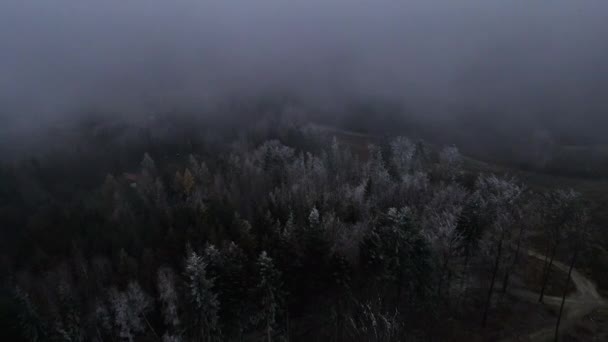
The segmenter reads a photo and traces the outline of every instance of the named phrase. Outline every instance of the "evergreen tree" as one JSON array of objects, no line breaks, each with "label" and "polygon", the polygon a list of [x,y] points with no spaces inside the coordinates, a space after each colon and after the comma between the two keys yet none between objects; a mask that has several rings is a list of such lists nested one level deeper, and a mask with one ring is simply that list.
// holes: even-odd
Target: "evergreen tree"
[{"label": "evergreen tree", "polygon": [[189,336],[196,341],[213,341],[220,339],[220,332],[218,320],[218,314],[220,306],[217,295],[214,291],[214,279],[207,276],[207,265],[201,256],[192,251],[186,259],[185,274],[187,290],[187,295],[190,305],[190,320],[188,323]]},{"label": "evergreen tree", "polygon": [[82,315],[79,309],[76,301],[74,297],[74,289],[70,288],[65,281],[59,284],[57,291],[59,303],[56,315],[55,324],[55,333],[57,340],[62,341],[77,342],[85,340],[85,333],[82,325],[81,318]]},{"label": "evergreen tree", "polygon": [[277,325],[277,322],[280,318],[276,316],[284,315],[284,296],[282,288],[281,274],[275,267],[273,260],[263,251],[258,258],[257,262],[258,274],[258,283],[256,287],[256,292],[259,299],[259,312],[252,317],[253,324],[262,324],[265,332],[265,338],[267,342],[271,342],[276,336],[280,335],[281,331]]},{"label": "evergreen tree", "polygon": [[120,291],[114,288],[109,291],[109,301],[111,312],[113,319],[113,324],[115,333],[119,338],[130,342],[135,340],[138,335],[146,331],[150,326],[147,320],[146,314],[153,309],[151,299],[143,291],[137,282],[130,282],[125,291]]},{"label": "evergreen tree", "polygon": [[17,318],[16,320],[23,339],[30,342],[47,341],[47,333],[46,324],[40,315],[37,308],[32,301],[29,295],[21,289],[17,287],[14,292],[14,298],[16,299],[17,307]]},{"label": "evergreen tree", "polygon": [[178,310],[178,300],[179,302],[177,291],[175,284],[175,277],[173,271],[167,267],[163,267],[158,270],[157,280],[157,284],[159,296],[159,300],[161,304],[161,309],[165,325],[169,331],[176,331],[180,325],[180,320]]}]

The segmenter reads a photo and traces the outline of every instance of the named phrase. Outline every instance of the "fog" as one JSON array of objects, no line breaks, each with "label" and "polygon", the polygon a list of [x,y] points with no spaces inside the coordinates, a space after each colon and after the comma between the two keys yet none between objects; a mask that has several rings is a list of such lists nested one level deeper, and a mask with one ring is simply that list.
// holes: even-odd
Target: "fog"
[{"label": "fog", "polygon": [[288,94],[318,106],[338,105],[361,99],[393,101],[408,108],[407,115],[447,125],[468,126],[471,120],[516,130],[526,125],[584,136],[601,137],[606,124],[608,77],[608,2],[601,0],[552,0],[526,1],[504,0],[413,1],[305,0],[278,1],[138,0],[3,0],[0,4],[0,135],[32,136],[48,124],[78,119],[92,109],[120,117],[181,107],[196,108],[228,98],[253,97],[279,93]]}]

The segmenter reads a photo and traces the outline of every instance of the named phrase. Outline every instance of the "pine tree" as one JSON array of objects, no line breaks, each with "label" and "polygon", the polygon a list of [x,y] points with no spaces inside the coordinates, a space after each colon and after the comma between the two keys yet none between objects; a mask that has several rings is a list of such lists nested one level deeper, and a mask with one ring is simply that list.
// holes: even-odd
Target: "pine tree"
[{"label": "pine tree", "polygon": [[222,327],[228,330],[223,330],[226,340],[241,339],[248,322],[247,309],[250,309],[250,299],[248,295],[249,285],[251,278],[247,268],[247,258],[243,250],[236,243],[231,242],[220,251],[222,263],[216,283],[217,288],[220,289],[218,295],[222,305],[220,315],[223,324]]},{"label": "pine tree", "polygon": [[46,325],[39,313],[37,308],[32,301],[28,293],[17,287],[14,292],[14,297],[17,303],[18,307],[17,319],[16,319],[21,335],[25,340],[33,342],[46,341],[47,337]]},{"label": "pine tree", "polygon": [[317,227],[320,223],[320,215],[318,210],[315,206],[311,211],[308,217],[308,220],[311,227]]},{"label": "pine tree", "polygon": [[141,163],[141,173],[137,180],[136,187],[137,185],[137,191],[144,202],[147,204],[155,200],[155,181],[157,173],[156,163],[152,159],[148,153],[145,153],[143,159]]},{"label": "pine tree", "polygon": [[142,161],[141,164],[142,173],[146,173],[153,178],[157,171],[156,164],[155,162],[148,153],[145,153]]},{"label": "pine tree", "polygon": [[363,303],[357,303],[351,315],[348,319],[348,341],[396,342],[405,340],[402,335],[403,331],[403,320],[400,316],[399,311],[395,310],[387,311],[383,310],[382,305],[380,300],[374,300]]},{"label": "pine tree", "polygon": [[432,247],[436,255],[440,265],[440,272],[438,276],[437,294],[441,297],[447,292],[446,298],[449,299],[450,295],[451,280],[454,270],[454,265],[458,256],[459,252],[458,248],[463,237],[457,229],[457,216],[448,211],[440,213],[433,213],[430,219],[430,227],[426,230],[425,235]]},{"label": "pine tree", "polygon": [[408,139],[404,137],[397,137],[390,143],[391,151],[391,162],[398,174],[402,177],[412,171],[412,163],[415,149],[415,145]]},{"label": "pine tree", "polygon": [[83,328],[81,322],[81,314],[74,297],[74,289],[70,288],[66,282],[61,282],[59,285],[57,290],[59,302],[57,316],[55,320],[55,332],[58,340],[63,341],[75,342],[84,341],[85,337]]},{"label": "pine tree", "polygon": [[439,153],[439,170],[443,177],[444,178],[449,181],[453,181],[462,174],[462,169],[463,159],[457,147],[453,146],[447,146],[442,149]]},{"label": "pine tree", "polygon": [[351,266],[343,256],[337,254],[333,254],[330,263],[330,267],[332,274],[332,280],[334,291],[332,294],[334,301],[332,309],[332,317],[334,322],[335,330],[334,335],[335,341],[343,341],[346,317],[347,306],[352,297],[351,283],[352,279],[351,275],[352,271]]},{"label": "pine tree", "polygon": [[113,325],[120,339],[125,340],[130,342],[134,340],[134,333],[131,326],[129,316],[128,300],[126,294],[118,291],[117,289],[112,289],[109,293],[109,301],[112,312],[113,320]]},{"label": "pine tree", "polygon": [[128,284],[126,293],[128,302],[131,324],[135,332],[142,332],[146,330],[146,327],[151,328],[146,316],[153,308],[153,302],[149,296],[145,293],[137,282],[133,281]]},{"label": "pine tree", "polygon": [[279,330],[277,326],[277,316],[283,314],[283,305],[284,301],[282,287],[281,274],[275,267],[273,261],[264,250],[258,258],[257,263],[259,280],[256,289],[260,303],[260,309],[258,313],[252,317],[252,323],[257,324],[261,323],[263,324],[267,342],[271,342],[274,336],[278,334]]},{"label": "pine tree", "polygon": [[158,286],[159,300],[161,304],[161,308],[164,322],[168,330],[175,331],[180,325],[180,320],[178,312],[178,298],[177,291],[175,287],[175,277],[173,271],[167,267],[163,267],[158,270]]},{"label": "pine tree", "polygon": [[194,189],[195,185],[195,181],[194,177],[188,168],[184,172],[182,182],[182,188],[185,195],[190,195]]},{"label": "pine tree", "polygon": [[479,251],[479,245],[483,234],[484,224],[481,209],[481,198],[477,192],[468,198],[458,218],[457,227],[458,232],[462,236],[461,243],[461,248],[464,255],[460,285],[460,295],[459,302],[465,296],[467,284],[469,276],[469,266],[472,260]]},{"label": "pine tree", "polygon": [[111,289],[109,293],[109,302],[113,318],[113,324],[117,335],[122,339],[130,342],[135,340],[136,336],[151,327],[146,317],[147,313],[152,310],[152,302],[148,295],[144,293],[138,283],[131,281],[125,291],[119,291],[115,288]]},{"label": "pine tree", "polygon": [[399,209],[390,208],[386,215],[382,216],[378,223],[367,235],[364,239],[361,246],[362,260],[370,272],[375,275],[372,287],[380,293],[384,293],[383,297],[387,301],[391,300],[386,293],[394,293],[394,303],[398,305],[403,298],[404,293],[408,295],[407,300],[413,305],[414,294],[423,294],[428,284],[428,280],[433,271],[430,262],[430,253],[427,241],[413,225],[410,211],[406,208]]},{"label": "pine tree", "polygon": [[198,341],[213,341],[220,339],[220,332],[218,319],[218,315],[220,304],[216,294],[213,289],[215,279],[207,277],[207,265],[201,256],[192,250],[186,261],[185,274],[187,290],[187,297],[190,303],[190,311],[189,333],[192,338]]}]

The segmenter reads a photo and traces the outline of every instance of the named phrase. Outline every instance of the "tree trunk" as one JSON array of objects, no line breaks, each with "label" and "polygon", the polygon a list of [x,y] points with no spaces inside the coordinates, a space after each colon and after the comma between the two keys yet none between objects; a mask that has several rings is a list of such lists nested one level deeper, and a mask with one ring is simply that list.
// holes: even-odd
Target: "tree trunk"
[{"label": "tree trunk", "polygon": [[333,305],[333,311],[335,315],[334,328],[333,341],[337,342],[341,341],[341,318],[342,312],[339,298],[336,298],[336,299]]},{"label": "tree trunk", "polygon": [[576,258],[577,258],[578,250],[575,250],[569,267],[568,276],[565,287],[564,289],[559,313],[558,318],[556,325],[554,341],[556,342],[558,341],[559,333],[559,329],[563,312],[564,307],[565,305],[565,301],[569,287],[571,278],[571,274],[574,266]]},{"label": "tree trunk", "polygon": [[270,322],[267,319],[267,325],[266,329],[267,337],[267,342],[272,342],[272,330]]},{"label": "tree trunk", "polygon": [[291,331],[290,312],[288,304],[286,304],[285,313],[285,341],[288,342],[291,340]]},{"label": "tree trunk", "polygon": [[544,297],[544,293],[548,282],[551,271],[551,268],[553,263],[557,248],[558,244],[556,243],[555,243],[552,250],[549,263],[544,273],[543,281],[541,291],[540,290],[539,302],[542,302]]},{"label": "tree trunk", "polygon": [[404,280],[403,282],[404,276],[404,272],[400,270],[398,273],[397,289],[396,296],[396,302],[398,306],[401,304],[401,299],[403,291],[403,286]]},{"label": "tree trunk", "polygon": [[494,290],[494,286],[499,267],[500,263],[500,259],[502,254],[502,250],[504,237],[504,229],[498,246],[497,254],[496,256],[492,273],[492,277],[490,287],[485,305],[482,322],[482,327],[486,326],[489,309],[491,302],[492,295]]},{"label": "tree trunk", "polygon": [[521,226],[518,238],[515,255],[514,256],[513,261],[509,268],[506,270],[505,275],[503,281],[502,289],[502,293],[506,293],[508,285],[511,272],[514,270],[518,263],[521,246],[522,240],[523,240],[524,226],[522,223]]},{"label": "tree trunk", "polygon": [[548,245],[544,254],[544,259],[542,272],[543,278],[546,271],[548,263],[549,256],[551,251],[551,247],[552,246]]},{"label": "tree trunk", "polygon": [[457,302],[457,306],[460,307],[463,298],[465,293],[465,284],[467,279],[468,273],[468,266],[470,259],[470,247],[468,243],[467,246],[465,250],[465,258],[463,268],[463,274],[461,280],[460,289],[461,287],[461,292],[459,295],[458,301]]},{"label": "tree trunk", "polygon": [[449,307],[451,303],[450,297],[451,295],[451,287],[452,277],[453,273],[452,270],[448,269],[447,279],[446,290],[446,301]]},{"label": "tree trunk", "polygon": [[147,325],[150,329],[155,337],[157,341],[161,341],[161,339],[155,330],[150,323],[146,316],[147,315],[143,315],[144,321],[145,321]]},{"label": "tree trunk", "polygon": [[438,285],[437,292],[438,297],[441,298],[442,296],[443,280],[444,280],[448,265],[448,257],[444,255],[444,260],[440,274],[439,279]]}]

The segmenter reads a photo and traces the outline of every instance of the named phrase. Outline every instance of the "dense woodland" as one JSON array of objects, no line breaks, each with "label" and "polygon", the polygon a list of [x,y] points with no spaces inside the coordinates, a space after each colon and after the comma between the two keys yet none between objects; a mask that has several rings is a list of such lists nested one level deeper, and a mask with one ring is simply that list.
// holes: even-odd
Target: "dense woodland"
[{"label": "dense woodland", "polygon": [[583,198],[571,190],[532,191],[516,179],[472,173],[455,146],[439,147],[401,137],[353,142],[309,126],[282,124],[272,129],[255,128],[224,134],[177,135],[173,141],[141,129],[133,140],[117,139],[115,127],[95,128],[95,134],[84,134],[72,149],[3,164],[0,170],[0,265],[2,273],[0,316],[5,341],[383,341],[442,340],[469,330],[492,334],[494,312],[502,305],[528,251],[533,245],[546,255],[540,301],[557,251],[567,250],[573,264],[585,245],[588,227]]}]

